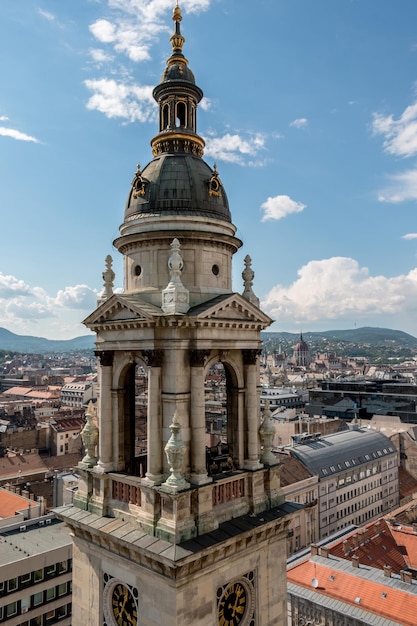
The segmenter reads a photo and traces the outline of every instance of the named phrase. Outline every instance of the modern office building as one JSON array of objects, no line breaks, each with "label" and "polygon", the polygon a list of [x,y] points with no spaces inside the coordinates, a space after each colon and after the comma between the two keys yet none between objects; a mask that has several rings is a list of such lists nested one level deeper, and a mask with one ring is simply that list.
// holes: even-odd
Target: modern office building
[{"label": "modern office building", "polygon": [[67,527],[52,515],[47,515],[31,520],[21,520],[0,529],[0,623],[9,626],[48,626],[57,623],[68,626],[72,624],[71,612],[72,590],[72,541]]},{"label": "modern office building", "polygon": [[399,492],[398,469],[399,463],[398,452],[390,440],[380,432],[359,428],[357,424],[352,424],[350,429],[322,437],[318,434],[294,436],[294,444],[290,451],[308,470],[313,475],[317,475],[319,479],[318,499],[319,511],[319,536],[323,538],[351,524],[362,525],[398,507],[399,503]]}]

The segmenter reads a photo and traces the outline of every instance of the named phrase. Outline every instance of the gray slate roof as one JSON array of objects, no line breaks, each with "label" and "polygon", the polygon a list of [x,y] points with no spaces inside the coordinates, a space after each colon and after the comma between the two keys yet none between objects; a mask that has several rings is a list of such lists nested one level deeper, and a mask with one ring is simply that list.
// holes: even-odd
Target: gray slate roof
[{"label": "gray slate roof", "polygon": [[359,467],[375,460],[396,454],[396,449],[389,439],[380,432],[366,429],[353,429],[328,435],[305,443],[297,444],[291,449],[291,454],[297,458],[312,474],[317,475],[322,479]]}]

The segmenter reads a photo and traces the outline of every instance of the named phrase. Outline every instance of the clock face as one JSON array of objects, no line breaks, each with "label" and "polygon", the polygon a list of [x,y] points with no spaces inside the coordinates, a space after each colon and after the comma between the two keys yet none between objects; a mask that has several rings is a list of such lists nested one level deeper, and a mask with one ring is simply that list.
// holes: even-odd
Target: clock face
[{"label": "clock face", "polygon": [[138,593],[137,589],[128,585],[122,581],[105,573],[104,602],[104,609],[105,623],[108,626],[139,626],[138,615]]},{"label": "clock face", "polygon": [[111,596],[111,608],[115,621],[118,626],[137,625],[137,607],[135,599],[129,587],[120,582],[114,586]]},{"label": "clock face", "polygon": [[218,602],[218,622],[219,626],[236,626],[242,623],[242,621],[246,614],[248,602],[248,592],[245,585],[240,581],[236,581],[226,586]]}]

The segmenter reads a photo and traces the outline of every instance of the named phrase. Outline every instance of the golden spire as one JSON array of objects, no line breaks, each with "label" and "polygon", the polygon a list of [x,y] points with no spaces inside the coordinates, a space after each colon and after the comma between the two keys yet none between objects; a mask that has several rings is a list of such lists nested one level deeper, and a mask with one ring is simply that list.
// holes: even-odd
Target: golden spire
[{"label": "golden spire", "polygon": [[178,4],[178,0],[174,10],[172,19],[175,23],[175,32],[170,39],[174,53],[182,53],[182,49],[185,39],[181,34],[180,29],[180,23],[182,19],[181,9]]}]

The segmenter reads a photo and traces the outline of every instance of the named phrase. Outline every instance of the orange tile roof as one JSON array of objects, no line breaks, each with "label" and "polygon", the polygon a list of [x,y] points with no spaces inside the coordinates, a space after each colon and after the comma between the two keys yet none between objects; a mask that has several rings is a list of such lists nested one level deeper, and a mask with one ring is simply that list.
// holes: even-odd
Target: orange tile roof
[{"label": "orange tile roof", "polygon": [[18,386],[7,389],[3,393],[4,396],[13,395],[24,396],[32,390],[32,387],[21,387]]},{"label": "orange tile roof", "polygon": [[401,525],[399,526],[391,526],[391,533],[398,547],[401,551],[407,563],[409,568],[417,569],[417,533],[413,528]]},{"label": "orange tile roof", "polygon": [[5,480],[19,476],[23,476],[38,472],[47,471],[47,469],[41,457],[36,453],[32,453],[30,454],[22,455],[18,454],[14,456],[5,456],[0,458],[0,479]]},{"label": "orange tile roof", "polygon": [[21,496],[15,494],[6,490],[0,489],[0,518],[5,519],[5,518],[14,517],[18,511],[20,511],[37,506],[37,503]]},{"label": "orange tile roof", "polygon": [[288,569],[287,576],[287,581],[311,590],[314,590],[311,583],[314,578],[318,581],[318,586],[315,590],[317,597],[317,604],[320,604],[320,594],[328,597],[357,607],[374,614],[392,620],[405,626],[415,626],[417,611],[417,596],[403,590],[387,586],[381,583],[370,581],[355,574],[355,570],[352,566],[352,573],[337,570],[329,566],[309,560]]},{"label": "orange tile roof", "polygon": [[391,528],[384,519],[380,519],[350,533],[333,545],[329,547],[329,553],[340,558],[346,559],[350,561],[355,554],[359,559],[359,563],[383,570],[386,565],[391,566],[394,573],[398,573],[403,569],[407,568],[408,564],[402,550],[399,550],[395,537],[393,537]]}]

